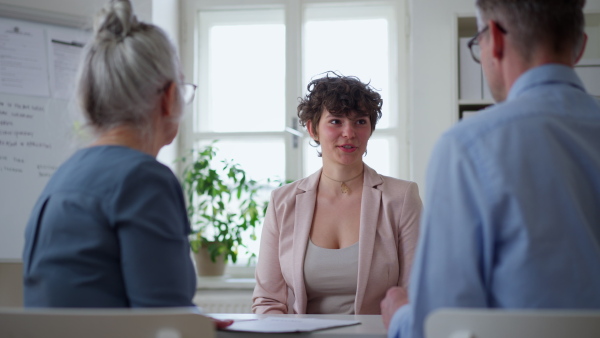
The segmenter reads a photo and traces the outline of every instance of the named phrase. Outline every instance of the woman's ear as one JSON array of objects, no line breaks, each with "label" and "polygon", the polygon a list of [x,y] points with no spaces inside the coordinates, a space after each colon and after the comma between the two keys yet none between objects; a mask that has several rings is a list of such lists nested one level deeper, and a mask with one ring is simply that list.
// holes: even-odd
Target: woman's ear
[{"label": "woman's ear", "polygon": [[306,123],[307,130],[312,139],[318,142],[318,136],[316,130],[314,130],[313,125],[311,120],[308,120]]},{"label": "woman's ear", "polygon": [[171,117],[175,116],[176,112],[175,106],[176,108],[177,95],[178,95],[176,86],[175,82],[171,82],[168,86],[163,92],[161,100],[161,115],[165,117]]}]

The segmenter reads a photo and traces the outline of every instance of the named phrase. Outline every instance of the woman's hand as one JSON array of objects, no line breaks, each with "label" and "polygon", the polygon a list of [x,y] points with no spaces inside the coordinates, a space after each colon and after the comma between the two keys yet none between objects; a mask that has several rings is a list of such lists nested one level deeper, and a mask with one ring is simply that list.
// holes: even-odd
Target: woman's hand
[{"label": "woman's hand", "polygon": [[396,286],[389,289],[388,290],[385,297],[380,304],[383,322],[386,329],[386,331],[389,327],[390,322],[395,313],[399,308],[408,303],[408,295],[406,289],[402,287]]},{"label": "woman's hand", "polygon": [[233,324],[234,321],[232,320],[220,320],[215,318],[211,318],[211,319],[215,325],[216,329],[218,330],[223,329]]}]

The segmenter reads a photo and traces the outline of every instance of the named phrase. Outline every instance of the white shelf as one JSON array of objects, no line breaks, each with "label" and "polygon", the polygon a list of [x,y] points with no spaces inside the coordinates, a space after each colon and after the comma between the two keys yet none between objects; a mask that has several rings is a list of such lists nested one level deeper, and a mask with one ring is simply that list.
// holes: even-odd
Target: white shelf
[{"label": "white shelf", "polygon": [[459,105],[490,105],[494,104],[494,102],[487,100],[460,100],[458,101]]},{"label": "white shelf", "polygon": [[600,59],[582,59],[575,65],[576,67],[583,66],[599,66],[600,64]]}]

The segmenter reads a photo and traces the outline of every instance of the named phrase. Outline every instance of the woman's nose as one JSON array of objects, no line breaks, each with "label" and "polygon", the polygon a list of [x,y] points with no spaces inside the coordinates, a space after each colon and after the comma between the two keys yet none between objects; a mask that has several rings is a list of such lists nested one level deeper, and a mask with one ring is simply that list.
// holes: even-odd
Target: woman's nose
[{"label": "woman's nose", "polygon": [[343,136],[347,138],[351,138],[354,137],[355,133],[354,127],[353,124],[349,123],[347,123],[343,128]]}]

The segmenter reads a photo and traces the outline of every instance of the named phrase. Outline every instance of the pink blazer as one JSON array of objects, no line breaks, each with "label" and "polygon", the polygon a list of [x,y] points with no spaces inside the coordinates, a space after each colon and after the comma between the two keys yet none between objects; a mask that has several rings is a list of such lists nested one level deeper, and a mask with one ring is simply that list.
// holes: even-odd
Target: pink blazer
[{"label": "pink blazer", "polygon": [[[380,175],[365,164],[360,220],[358,277],[355,304],[355,314],[380,314],[380,303],[391,286],[407,286],[414,253],[417,242],[422,204],[416,183]],[[303,271],[304,260],[313,216],[321,170],[310,176],[277,189],[272,192],[263,228],[256,275],[256,286],[254,291],[252,308],[254,313],[305,313],[307,301]]]}]

